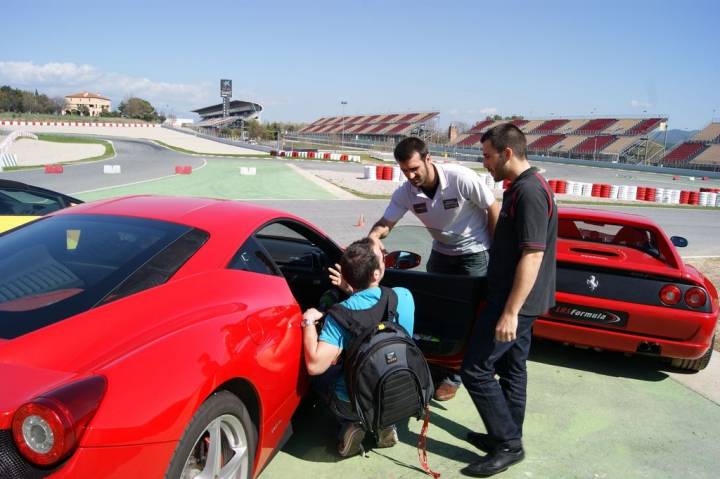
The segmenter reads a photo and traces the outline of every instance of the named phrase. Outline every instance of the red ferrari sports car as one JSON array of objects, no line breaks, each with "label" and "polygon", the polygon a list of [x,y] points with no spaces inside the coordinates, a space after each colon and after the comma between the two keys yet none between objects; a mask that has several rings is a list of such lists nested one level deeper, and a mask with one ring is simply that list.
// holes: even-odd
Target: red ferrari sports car
[{"label": "red ferrari sports car", "polygon": [[651,220],[641,216],[608,211],[574,208],[561,208],[559,214],[557,256],[557,305],[535,322],[534,332],[536,336],[574,344],[630,353],[639,353],[671,358],[673,366],[697,372],[707,366],[711,356],[719,309],[718,292],[709,279],[692,266],[684,263],[674,247],[686,247],[687,241],[680,237],[668,238],[661,228]]},{"label": "red ferrari sports car", "polygon": [[290,433],[290,419],[306,389],[307,378],[302,361],[301,310],[314,304],[330,285],[326,267],[339,259],[341,249],[301,218],[238,202],[190,198],[131,197],[81,205],[56,212],[0,236],[0,478],[136,478],[255,477]]},{"label": "red ferrari sports car", "polygon": [[[657,224],[645,217],[603,210],[560,207],[559,212],[557,255],[557,305],[537,320],[533,330],[535,336],[576,345],[669,358],[675,367],[697,372],[707,365],[712,354],[719,309],[718,292],[709,279],[696,269],[682,261],[675,248],[688,245],[682,237],[669,238]],[[416,336],[429,361],[459,367],[462,359],[465,338],[469,336],[477,309],[481,307],[487,285],[484,278],[434,275],[418,271],[424,269],[422,262],[415,271],[386,270],[385,283],[406,286],[412,291],[416,301]],[[384,242],[387,250],[400,249],[414,251],[424,258],[429,256],[431,238],[449,234],[416,226],[398,226]]]}]

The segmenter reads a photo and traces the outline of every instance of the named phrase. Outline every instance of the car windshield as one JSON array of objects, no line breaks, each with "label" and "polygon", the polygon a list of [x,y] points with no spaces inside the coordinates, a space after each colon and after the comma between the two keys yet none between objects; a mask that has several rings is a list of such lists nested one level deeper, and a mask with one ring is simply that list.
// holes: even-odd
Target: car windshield
[{"label": "car windshield", "polygon": [[561,219],[558,224],[558,238],[577,240],[587,242],[623,246],[639,250],[654,257],[662,259],[658,248],[656,235],[652,230],[626,225],[602,222],[592,222],[569,219]]},{"label": "car windshield", "polygon": [[0,238],[0,338],[10,339],[85,311],[95,306],[144,264],[179,238],[192,229],[186,226],[139,218],[92,215],[61,215],[40,220],[4,234]]}]

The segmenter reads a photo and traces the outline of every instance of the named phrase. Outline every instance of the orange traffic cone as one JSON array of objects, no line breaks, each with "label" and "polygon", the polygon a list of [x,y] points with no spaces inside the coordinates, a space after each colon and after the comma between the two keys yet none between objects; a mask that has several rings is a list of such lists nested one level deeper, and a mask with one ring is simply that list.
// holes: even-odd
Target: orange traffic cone
[{"label": "orange traffic cone", "polygon": [[357,222],[355,226],[357,227],[361,227],[365,226],[365,221],[364,214],[360,214],[360,215]]}]

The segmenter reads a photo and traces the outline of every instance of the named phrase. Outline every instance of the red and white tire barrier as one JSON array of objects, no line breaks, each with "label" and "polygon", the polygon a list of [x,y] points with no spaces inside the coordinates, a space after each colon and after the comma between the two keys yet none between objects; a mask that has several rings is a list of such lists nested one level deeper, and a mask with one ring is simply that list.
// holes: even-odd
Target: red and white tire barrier
[{"label": "red and white tire barrier", "polygon": [[270,153],[271,156],[296,158],[303,159],[319,159],[341,161],[360,162],[360,155],[352,155],[320,151],[307,151],[279,150],[281,151],[273,150]]},{"label": "red and white tire barrier", "polygon": [[121,122],[88,122],[66,121],[46,121],[0,120],[0,126],[51,126],[55,127],[59,126],[78,127],[107,127],[130,128],[155,128],[160,127],[160,124]]},{"label": "red and white tire barrier", "polygon": [[662,204],[685,205],[695,205],[709,207],[720,207],[720,188],[702,188],[698,191],[691,191],[668,188],[660,188],[630,185],[617,185],[558,180],[552,179],[547,182],[556,194],[566,194],[572,196],[605,198],[623,201],[644,201]]},{"label": "red and white tire barrier", "polygon": [[399,166],[369,165],[364,165],[364,178],[370,181],[377,180],[381,180],[397,182],[401,183],[405,181],[405,178],[402,174]]}]

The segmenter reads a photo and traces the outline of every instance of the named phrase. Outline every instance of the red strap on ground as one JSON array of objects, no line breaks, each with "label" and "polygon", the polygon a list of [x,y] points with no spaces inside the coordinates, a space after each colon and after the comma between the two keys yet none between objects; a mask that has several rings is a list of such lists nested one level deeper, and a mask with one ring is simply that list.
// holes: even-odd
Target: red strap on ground
[{"label": "red strap on ground", "polygon": [[423,424],[418,441],[418,454],[420,465],[427,474],[435,479],[439,478],[441,474],[432,470],[429,466],[427,460],[427,433],[430,415],[429,406],[425,406],[425,415]]}]

